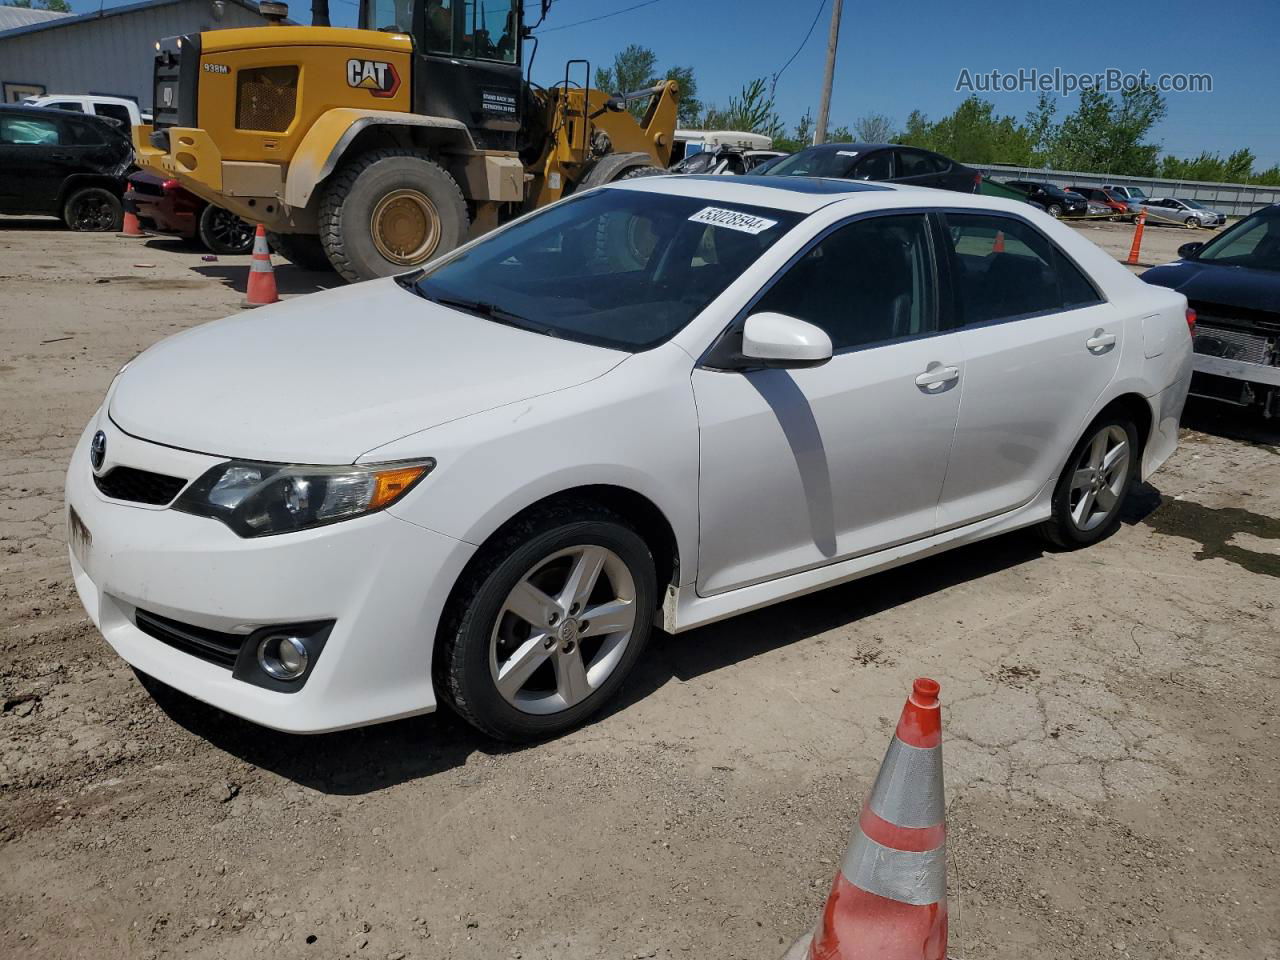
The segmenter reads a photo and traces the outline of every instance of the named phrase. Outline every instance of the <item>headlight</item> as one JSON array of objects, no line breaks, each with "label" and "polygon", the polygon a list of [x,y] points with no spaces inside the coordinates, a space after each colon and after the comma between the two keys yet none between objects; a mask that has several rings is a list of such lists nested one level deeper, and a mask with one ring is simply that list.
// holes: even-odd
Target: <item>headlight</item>
[{"label": "headlight", "polygon": [[219,519],[242,538],[284,533],[329,524],[385,508],[400,498],[435,467],[434,459],[359,466],[313,466],[230,461],[212,468],[190,485],[172,506],[172,510]]}]

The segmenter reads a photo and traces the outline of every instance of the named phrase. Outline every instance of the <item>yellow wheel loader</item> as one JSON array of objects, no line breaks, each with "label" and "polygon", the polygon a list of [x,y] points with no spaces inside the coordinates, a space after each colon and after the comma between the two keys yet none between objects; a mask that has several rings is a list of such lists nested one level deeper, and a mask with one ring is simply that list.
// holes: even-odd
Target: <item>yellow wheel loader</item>
[{"label": "yellow wheel loader", "polygon": [[[589,89],[590,63],[570,60],[563,80],[548,90],[525,80],[525,69],[536,49],[521,0],[360,0],[360,29],[282,25],[285,4],[262,0],[261,11],[279,25],[210,31],[162,40],[156,44],[154,123],[133,128],[138,164],[179,182],[191,192],[252,222],[266,224],[278,253],[306,268],[332,267],[350,282],[409,271],[512,217],[575,192],[622,178],[665,171],[673,145],[679,91],[674,81],[623,96]],[[639,121],[629,109],[629,102],[649,101]],[[543,17],[551,0],[540,0]]]}]

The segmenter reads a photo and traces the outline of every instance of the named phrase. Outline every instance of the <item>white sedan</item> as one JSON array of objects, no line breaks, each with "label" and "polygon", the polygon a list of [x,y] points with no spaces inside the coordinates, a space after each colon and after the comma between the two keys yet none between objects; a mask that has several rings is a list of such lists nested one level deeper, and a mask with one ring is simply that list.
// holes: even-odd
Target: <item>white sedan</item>
[{"label": "white sedan", "polygon": [[511,740],[546,737],[580,722],[614,696],[655,628],[675,633],[1010,530],[1036,525],[1059,547],[1087,546],[1114,531],[1128,491],[1172,454],[1192,364],[1185,297],[1142,282],[1073,230],[1015,201],[885,185],[792,178],[650,177],[589,191],[518,220],[412,274],[317,294],[194,328],[155,345],[122,369],[76,447],[65,484],[72,570],[84,606],[110,645],[141,673],[233,713],[278,730],[315,733],[432,711],[442,701],[486,733]]}]

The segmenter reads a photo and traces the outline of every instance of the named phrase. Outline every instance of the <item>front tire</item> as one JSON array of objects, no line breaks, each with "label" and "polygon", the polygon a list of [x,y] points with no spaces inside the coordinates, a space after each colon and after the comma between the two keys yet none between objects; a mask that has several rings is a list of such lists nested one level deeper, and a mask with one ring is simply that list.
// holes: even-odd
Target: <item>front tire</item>
[{"label": "front tire", "polygon": [[600,709],[617,691],[640,656],[652,630],[657,591],[654,561],[644,540],[619,516],[592,503],[556,505],[527,515],[482,551],[449,604],[434,660],[435,683],[440,696],[463,718],[493,738],[519,742],[538,741],[573,728]]},{"label": "front tire", "polygon": [[1118,413],[1102,415],[1092,423],[1069,457],[1054,491],[1051,517],[1041,525],[1040,532],[1050,542],[1063,549],[1075,549],[1096,543],[1112,533],[1119,524],[1123,504],[1133,486],[1141,453],[1137,429],[1132,420]]},{"label": "front tire", "polygon": [[1058,203],[1048,205],[1047,212],[1048,214],[1056,219],[1062,218],[1063,209]]},{"label": "front tire", "polygon": [[121,199],[110,191],[101,187],[85,187],[75,191],[68,196],[63,207],[63,220],[71,230],[81,232],[109,232],[121,230],[123,225],[123,205]]},{"label": "front tire", "polygon": [[319,214],[320,239],[335,269],[350,282],[404,273],[452,250],[464,242],[470,225],[465,200],[455,179],[423,151],[405,148],[390,148],[371,151],[348,163],[330,180],[322,195]]}]

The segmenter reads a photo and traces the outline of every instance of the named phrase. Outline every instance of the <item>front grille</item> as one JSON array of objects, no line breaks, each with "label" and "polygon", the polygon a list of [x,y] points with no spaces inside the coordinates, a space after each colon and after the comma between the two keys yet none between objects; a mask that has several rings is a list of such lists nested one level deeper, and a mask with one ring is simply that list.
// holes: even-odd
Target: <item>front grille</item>
[{"label": "front grille", "polygon": [[297,66],[277,66],[240,70],[237,77],[236,125],[237,129],[282,132],[287,130],[295,114],[299,70]]},{"label": "front grille", "polygon": [[182,623],[138,608],[135,612],[135,625],[144,633],[170,646],[209,662],[232,670],[247,636],[223,633],[205,628]]},{"label": "front grille", "polygon": [[1205,355],[1259,364],[1271,364],[1275,351],[1274,342],[1269,337],[1205,323],[1198,315],[1195,331],[1194,344],[1195,352]]},{"label": "front grille", "polygon": [[187,483],[184,479],[118,465],[102,476],[94,475],[94,481],[99,491],[109,498],[131,502],[160,506],[169,504]]}]

